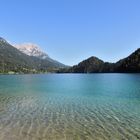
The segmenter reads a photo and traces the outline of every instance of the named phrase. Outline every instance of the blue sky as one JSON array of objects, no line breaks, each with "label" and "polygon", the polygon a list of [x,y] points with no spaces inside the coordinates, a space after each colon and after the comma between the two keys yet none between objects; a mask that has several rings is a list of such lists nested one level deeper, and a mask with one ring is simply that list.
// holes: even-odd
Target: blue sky
[{"label": "blue sky", "polygon": [[96,56],[106,61],[114,62],[128,55],[136,49],[140,47],[140,0],[0,0],[0,36],[3,37],[13,43],[18,43],[31,42],[37,44],[53,58],[58,60],[68,65],[76,64],[82,60],[87,58],[91,56]]}]

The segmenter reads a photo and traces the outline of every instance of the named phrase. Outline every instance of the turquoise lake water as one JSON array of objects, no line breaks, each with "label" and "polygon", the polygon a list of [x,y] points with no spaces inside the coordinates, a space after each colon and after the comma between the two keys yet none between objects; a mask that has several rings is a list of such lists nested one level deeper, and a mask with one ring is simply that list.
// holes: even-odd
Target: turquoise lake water
[{"label": "turquoise lake water", "polygon": [[140,140],[140,74],[50,74],[46,75],[1,75],[0,78],[0,140]]}]

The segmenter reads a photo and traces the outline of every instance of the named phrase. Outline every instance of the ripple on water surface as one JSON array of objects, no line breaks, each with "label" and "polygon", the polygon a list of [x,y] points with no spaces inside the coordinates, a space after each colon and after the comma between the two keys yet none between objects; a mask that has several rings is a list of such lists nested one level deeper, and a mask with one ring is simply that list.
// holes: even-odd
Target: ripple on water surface
[{"label": "ripple on water surface", "polygon": [[[140,90],[138,76],[140,80],[140,75],[44,75],[46,76],[38,75],[27,75],[23,76],[2,76],[0,80],[0,140],[128,140],[140,140]],[[115,81],[113,85],[111,80]]]}]

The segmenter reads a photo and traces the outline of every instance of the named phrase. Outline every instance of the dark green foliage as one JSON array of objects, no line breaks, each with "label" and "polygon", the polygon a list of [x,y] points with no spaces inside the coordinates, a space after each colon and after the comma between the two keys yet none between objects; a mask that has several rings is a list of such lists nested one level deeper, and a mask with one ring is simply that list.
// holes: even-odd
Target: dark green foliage
[{"label": "dark green foliage", "polygon": [[121,60],[116,63],[116,67],[115,71],[118,72],[128,72],[133,73],[134,72],[139,73],[140,71],[140,48],[138,49],[133,53],[129,56],[128,57]]},{"label": "dark green foliage", "polygon": [[[85,73],[89,73],[98,72],[103,64],[104,62],[101,60],[95,57],[91,57],[88,59],[83,61],[77,65],[73,66],[74,67],[69,70],[72,72]],[[94,66],[94,70],[93,68]]]},{"label": "dark green foliage", "polygon": [[140,73],[140,49],[137,50],[129,56],[128,57],[121,60],[115,63],[113,63],[105,62],[101,60],[96,57],[91,57],[86,60],[85,60],[81,62],[77,65],[74,66],[70,68],[65,69],[61,69],[57,72],[60,73],[64,73],[62,72],[67,73],[113,73],[117,72],[122,73]]}]

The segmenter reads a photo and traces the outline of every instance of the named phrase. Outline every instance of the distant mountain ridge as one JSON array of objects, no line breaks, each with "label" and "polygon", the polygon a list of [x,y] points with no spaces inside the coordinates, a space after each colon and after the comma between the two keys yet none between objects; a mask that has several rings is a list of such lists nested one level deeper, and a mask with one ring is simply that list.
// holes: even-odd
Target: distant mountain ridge
[{"label": "distant mountain ridge", "polygon": [[113,63],[105,62],[102,60],[98,58],[93,56],[81,62],[77,65],[72,66],[74,67],[69,67],[49,57],[49,55],[42,51],[37,46],[33,44],[29,44],[19,45],[15,47],[13,46],[7,41],[1,37],[0,38],[0,73],[7,73],[11,72],[18,73],[32,73],[47,72],[68,73],[140,73],[140,48],[127,57],[118,61],[119,62]]},{"label": "distant mountain ridge", "polygon": [[133,53],[127,57],[115,63],[104,62],[104,61],[96,57],[91,57],[81,62],[77,65],[74,65],[73,67],[61,69],[57,72],[60,73],[140,73],[140,48],[138,49]]},{"label": "distant mountain ridge", "polygon": [[52,72],[59,68],[66,67],[65,65],[54,60],[50,58],[41,59],[41,58],[33,56],[26,55],[26,54],[20,51],[16,48],[14,47],[10,44],[4,39],[1,36],[0,38],[0,73],[7,73],[13,71],[11,72],[22,73],[32,73],[45,72],[47,71]]}]

